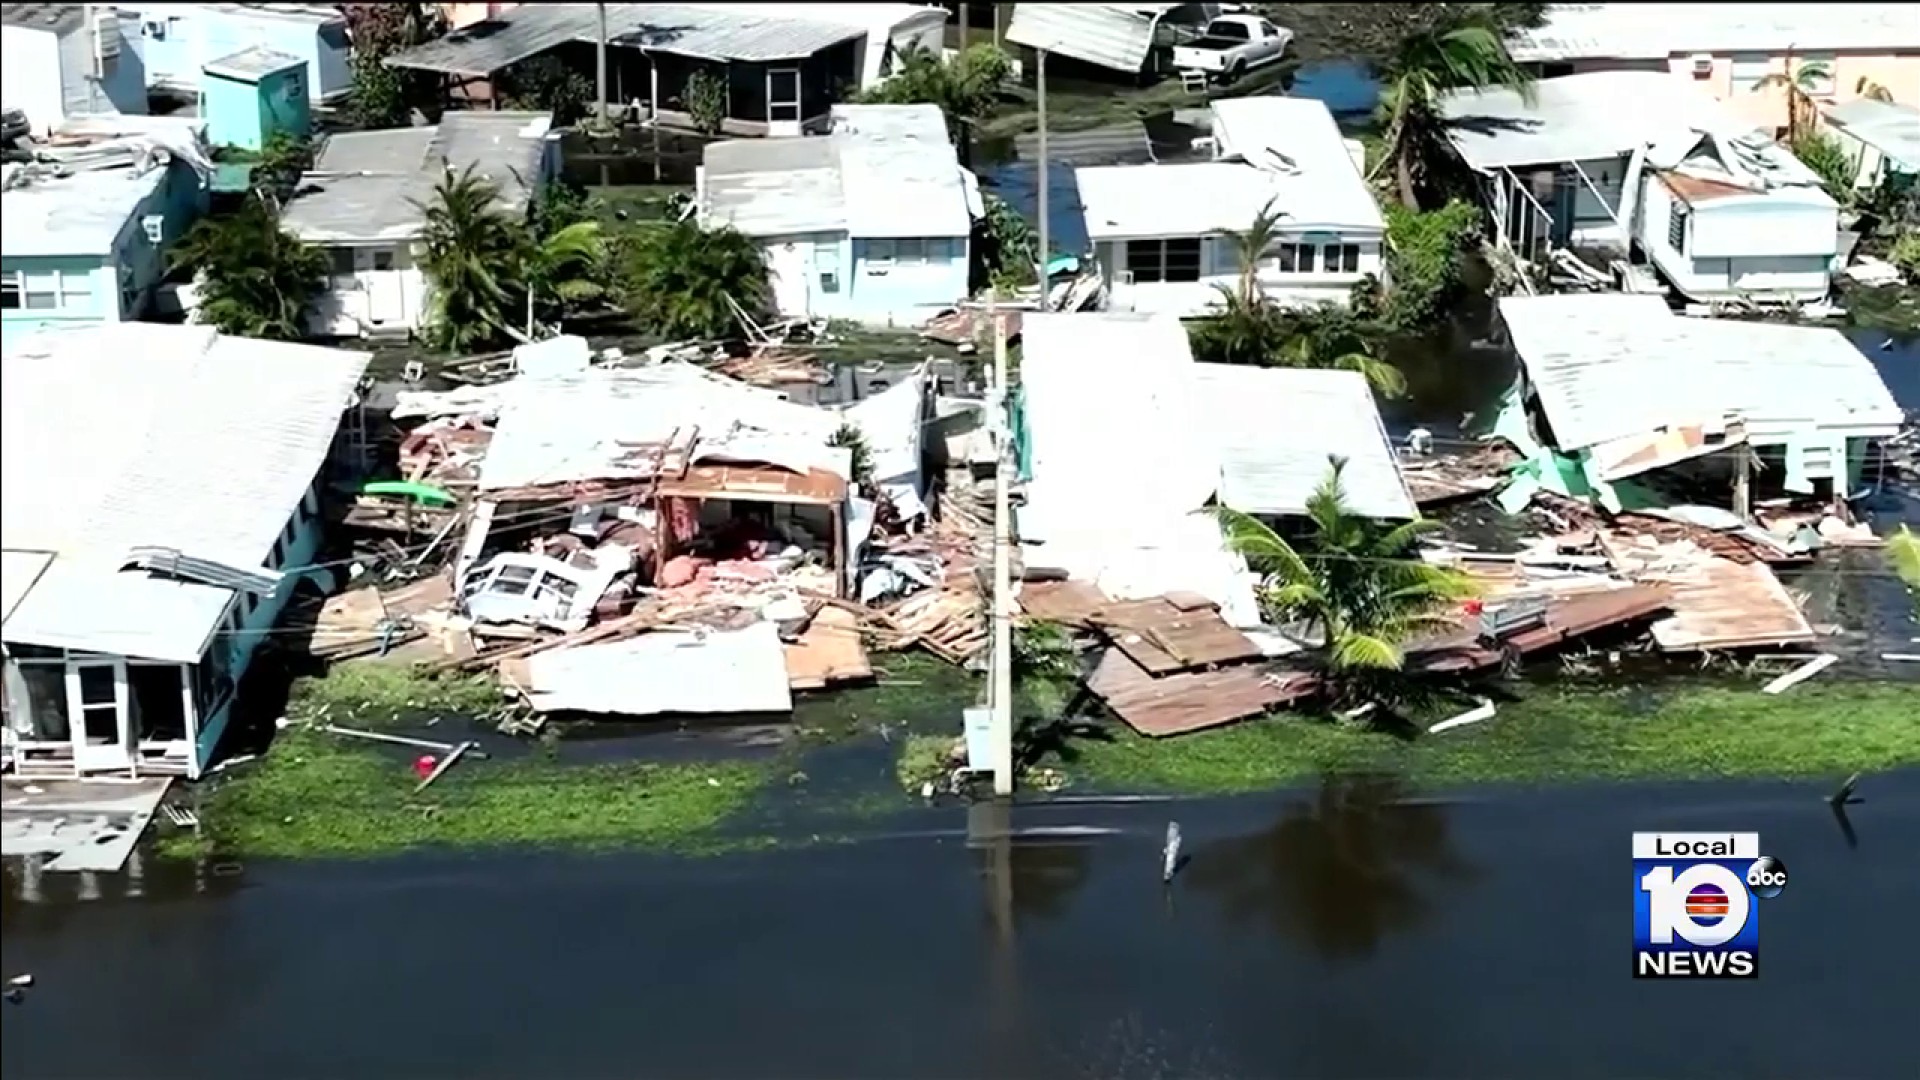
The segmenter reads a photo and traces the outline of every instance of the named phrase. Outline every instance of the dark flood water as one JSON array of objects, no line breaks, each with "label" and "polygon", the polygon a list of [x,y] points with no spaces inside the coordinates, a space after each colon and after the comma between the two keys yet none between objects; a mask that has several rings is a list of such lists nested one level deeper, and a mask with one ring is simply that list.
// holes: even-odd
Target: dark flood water
[{"label": "dark flood water", "polygon": [[[1768,783],[1489,791],[1440,802],[1412,800],[1390,781],[1343,781],[1316,791],[1215,803],[1027,806],[1014,812],[1015,830],[1068,825],[1116,829],[1109,835],[969,848],[963,809],[930,809],[884,825],[900,832],[814,848],[694,860],[630,856],[421,856],[363,864],[255,865],[193,893],[190,870],[147,874],[144,897],[22,902],[13,882],[4,908],[7,974],[30,970],[39,981],[24,1003],[4,1009],[8,1077],[812,1077],[1713,1076],[1874,1078],[1910,1075],[1913,973],[1920,937],[1907,913],[1920,907],[1920,772],[1868,777],[1852,812],[1853,848],[1820,797],[1828,786]],[[1649,983],[1630,978],[1629,833],[1654,829],[1753,831],[1793,872],[1789,890],[1762,905],[1761,977],[1755,982]],[[1159,846],[1169,816],[1181,820],[1192,862],[1168,890],[1159,883]]]}]

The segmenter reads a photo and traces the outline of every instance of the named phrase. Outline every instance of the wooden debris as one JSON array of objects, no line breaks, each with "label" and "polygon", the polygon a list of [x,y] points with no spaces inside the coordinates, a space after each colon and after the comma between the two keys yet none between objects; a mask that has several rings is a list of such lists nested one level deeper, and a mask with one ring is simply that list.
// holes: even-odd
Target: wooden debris
[{"label": "wooden debris", "polygon": [[1769,682],[1761,691],[1766,694],[1777,695],[1818,674],[1839,661],[1838,657],[1831,654],[1821,654],[1810,659],[1792,671],[1782,675]]}]

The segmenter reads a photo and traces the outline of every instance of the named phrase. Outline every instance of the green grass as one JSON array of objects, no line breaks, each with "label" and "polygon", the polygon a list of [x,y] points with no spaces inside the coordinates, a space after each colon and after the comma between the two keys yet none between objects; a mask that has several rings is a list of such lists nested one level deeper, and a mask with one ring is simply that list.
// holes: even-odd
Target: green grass
[{"label": "green grass", "polygon": [[537,758],[509,762],[465,758],[417,797],[411,754],[403,748],[379,747],[302,728],[288,728],[263,762],[223,782],[214,790],[202,816],[216,850],[233,857],[348,857],[384,854],[420,847],[553,846],[686,848],[717,844],[716,828],[775,777],[769,763],[558,765]]},{"label": "green grass", "polygon": [[1287,713],[1219,730],[1165,740],[1148,740],[1123,731],[1113,743],[1081,742],[1079,760],[1063,767],[1079,781],[1107,788],[1232,794],[1287,784],[1327,772],[1390,771],[1429,783],[1533,782],[1674,777],[1837,775],[1920,764],[1920,688],[1910,683],[1838,683],[1802,685],[1779,697],[1752,690],[1699,686],[1662,686],[1639,691],[1564,687],[1532,691],[1521,701],[1501,704],[1495,718],[1464,728],[1410,741]]},{"label": "green grass", "polygon": [[324,715],[327,721],[349,725],[374,726],[436,714],[480,714],[499,708],[505,699],[498,685],[484,676],[449,675],[437,678],[421,674],[409,664],[366,660],[337,663],[323,675],[299,679],[293,684],[288,714],[300,720]]}]

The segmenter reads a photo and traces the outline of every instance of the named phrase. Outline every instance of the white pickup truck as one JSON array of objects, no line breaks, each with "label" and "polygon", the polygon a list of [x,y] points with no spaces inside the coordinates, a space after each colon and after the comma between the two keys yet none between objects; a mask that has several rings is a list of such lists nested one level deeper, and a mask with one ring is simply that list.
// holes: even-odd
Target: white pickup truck
[{"label": "white pickup truck", "polygon": [[1218,81],[1232,82],[1254,69],[1281,60],[1292,37],[1292,32],[1256,15],[1248,14],[1227,14],[1212,20],[1198,39],[1174,47],[1172,55],[1175,70],[1200,72]]}]

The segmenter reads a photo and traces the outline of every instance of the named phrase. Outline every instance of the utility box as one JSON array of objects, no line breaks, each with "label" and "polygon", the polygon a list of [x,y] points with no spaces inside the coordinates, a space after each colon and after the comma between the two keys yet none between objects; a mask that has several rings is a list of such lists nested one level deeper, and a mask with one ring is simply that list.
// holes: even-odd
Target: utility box
[{"label": "utility box", "polygon": [[259,152],[277,132],[302,140],[310,136],[312,123],[307,66],[301,58],[256,45],[204,65],[202,87],[202,112],[207,124],[207,138],[210,145]]}]

